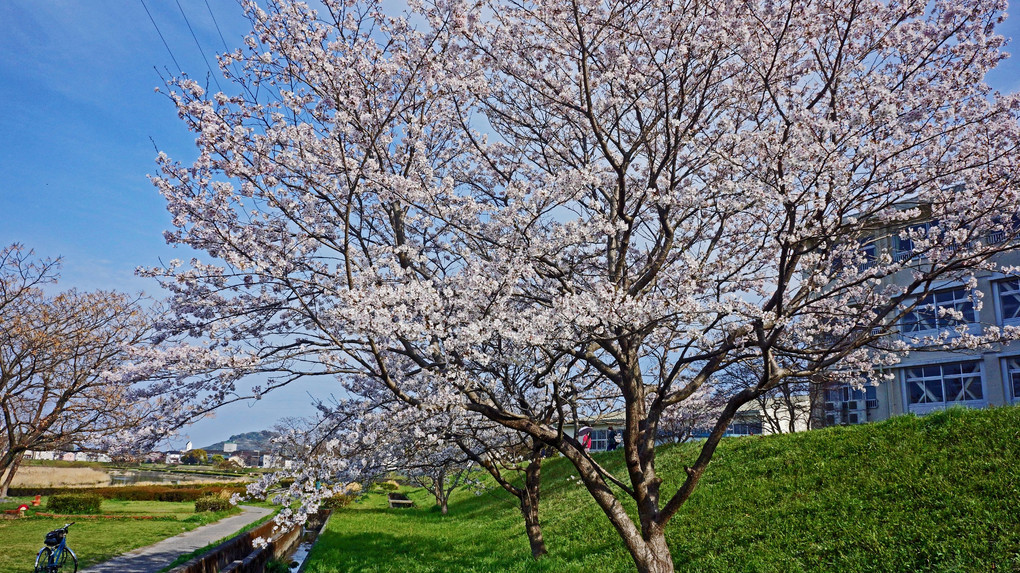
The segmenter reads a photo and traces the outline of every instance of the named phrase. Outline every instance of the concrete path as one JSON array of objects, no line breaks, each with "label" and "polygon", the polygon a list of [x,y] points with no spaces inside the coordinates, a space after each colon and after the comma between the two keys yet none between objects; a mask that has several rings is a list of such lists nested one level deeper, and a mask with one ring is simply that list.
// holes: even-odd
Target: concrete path
[{"label": "concrete path", "polygon": [[189,553],[232,535],[245,526],[271,513],[272,509],[250,506],[241,506],[244,512],[164,540],[149,546],[136,549],[107,561],[82,570],[82,573],[155,573],[167,566],[182,554]]}]

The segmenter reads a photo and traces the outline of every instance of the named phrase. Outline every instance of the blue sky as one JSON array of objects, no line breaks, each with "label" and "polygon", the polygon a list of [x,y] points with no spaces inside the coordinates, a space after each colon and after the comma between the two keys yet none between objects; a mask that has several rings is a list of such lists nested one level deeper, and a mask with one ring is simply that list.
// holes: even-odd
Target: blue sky
[{"label": "blue sky", "polygon": [[[19,241],[43,256],[63,256],[62,287],[156,292],[153,282],[134,276],[135,267],[191,256],[165,246],[161,233],[170,223],[161,198],[145,177],[155,171],[156,147],[185,162],[194,156],[193,138],[185,129],[168,100],[153,89],[163,84],[156,70],[172,74],[179,71],[146,13],[148,8],[181,67],[196,79],[205,79],[207,65],[190,32],[188,22],[215,70],[214,54],[224,50],[216,24],[231,48],[237,46],[248,27],[235,0],[34,0],[3,0],[0,4],[0,210],[0,246]],[[332,385],[321,381],[275,392],[259,403],[233,405],[185,431],[198,447],[236,433],[268,428],[280,417],[307,413],[311,395],[326,397]],[[1011,58],[988,78],[1001,91],[1020,91],[1020,60]],[[1019,17],[1000,29],[1007,36],[1020,37]]]},{"label": "blue sky", "polygon": [[[0,114],[0,245],[21,242],[43,256],[63,256],[61,287],[159,293],[153,281],[134,276],[135,267],[157,265],[160,259],[189,258],[190,254],[166,246],[161,234],[171,224],[162,199],[145,176],[155,172],[156,147],[187,162],[194,156],[193,136],[187,132],[168,99],[153,90],[163,84],[156,70],[178,72],[140,0],[65,1],[45,0],[5,0],[0,3],[0,98],[4,113]],[[310,413],[310,392],[325,399],[332,388],[327,382],[296,386],[272,393],[258,403],[231,405],[184,431],[198,447],[241,432],[270,428],[280,417]],[[249,26],[234,0],[187,0],[178,0],[212,66],[214,54],[224,50],[210,13],[210,7],[229,46],[236,47]],[[175,0],[144,0],[177,60],[191,76],[204,81],[207,67]],[[183,434],[173,445],[186,442]]]}]

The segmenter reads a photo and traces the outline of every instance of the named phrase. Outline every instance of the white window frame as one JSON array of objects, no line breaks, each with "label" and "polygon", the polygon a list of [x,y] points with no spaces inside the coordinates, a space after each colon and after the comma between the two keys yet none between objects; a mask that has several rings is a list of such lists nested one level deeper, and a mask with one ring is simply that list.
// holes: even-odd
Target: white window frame
[{"label": "white window frame", "polygon": [[1020,278],[1013,277],[994,282],[995,306],[998,319],[998,324],[1003,326],[1012,325],[1020,325],[1020,308],[1018,308],[1018,317],[1006,317],[1002,298],[1004,294],[1015,296],[1020,300]]},{"label": "white window frame", "polygon": [[606,429],[591,430],[591,451],[607,451],[608,447],[608,430]]},{"label": "white window frame", "polygon": [[[968,331],[975,332],[980,324],[980,316],[974,300],[974,291],[965,287],[939,290],[930,293],[925,299],[932,297],[932,303],[918,306],[909,314],[918,314],[926,308],[931,308],[935,324],[933,328],[921,328],[921,320],[914,322],[920,327],[916,330],[907,330],[908,326],[907,316],[901,319],[899,325],[901,338],[909,341],[929,336],[937,336],[945,331],[949,331],[950,336],[955,336],[955,329],[961,324],[967,324]],[[949,316],[940,316],[939,309],[944,308],[952,308],[956,310],[970,303],[971,318],[964,316],[962,321],[958,322]],[[939,304],[939,298],[947,295],[952,295],[951,299]]]},{"label": "white window frame", "polygon": [[[903,399],[909,412],[920,414],[924,414],[956,405],[978,408],[987,407],[987,391],[983,365],[981,361],[968,361],[912,365],[900,369],[900,377]],[[973,378],[975,374],[978,380],[981,397],[977,399],[967,399],[959,400],[951,399],[948,394],[947,379],[951,381],[955,378],[966,379]],[[941,400],[933,400],[929,398],[925,401],[911,402],[911,384],[918,381],[927,382],[938,382],[938,388],[941,393]],[[923,374],[918,378],[911,378],[911,370],[933,369],[938,368],[938,375]],[[946,368],[956,366],[961,366],[961,375],[947,374]],[[962,373],[963,368],[971,365],[976,366],[976,372]],[[961,385],[961,392],[965,391],[971,385]],[[926,388],[925,397],[934,397]]]},{"label": "white window frame", "polygon": [[[1020,356],[1009,356],[1001,358],[1002,373],[1006,400],[1011,403],[1020,402]],[[1019,378],[1015,383],[1013,380],[1014,373]]]}]

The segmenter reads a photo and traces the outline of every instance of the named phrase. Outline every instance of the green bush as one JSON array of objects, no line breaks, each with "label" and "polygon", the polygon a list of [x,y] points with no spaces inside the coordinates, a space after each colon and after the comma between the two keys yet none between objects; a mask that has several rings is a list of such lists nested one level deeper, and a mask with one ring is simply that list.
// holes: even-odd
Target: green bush
[{"label": "green bush", "polygon": [[355,497],[354,495],[344,494],[336,494],[322,502],[322,507],[326,509],[341,509],[347,507],[354,501]]},{"label": "green bush", "polygon": [[224,499],[216,496],[207,496],[195,500],[195,512],[212,511],[223,511],[229,509],[231,504],[228,499]]},{"label": "green bush", "polygon": [[99,513],[103,498],[98,495],[90,493],[67,493],[63,494],[56,494],[49,497],[47,504],[47,509],[51,512],[61,514],[92,514]]},{"label": "green bush", "polygon": [[394,491],[398,490],[400,486],[396,482],[392,481],[385,482],[381,482],[376,484],[379,490],[386,491]]}]

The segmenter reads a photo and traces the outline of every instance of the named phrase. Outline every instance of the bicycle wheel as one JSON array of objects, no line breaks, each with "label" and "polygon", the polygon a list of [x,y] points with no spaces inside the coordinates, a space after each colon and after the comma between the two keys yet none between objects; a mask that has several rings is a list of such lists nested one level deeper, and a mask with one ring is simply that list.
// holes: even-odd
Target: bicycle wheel
[{"label": "bicycle wheel", "polygon": [[69,548],[65,547],[61,555],[57,569],[61,573],[76,573],[78,568],[78,561],[75,555]]},{"label": "bicycle wheel", "polygon": [[49,547],[44,547],[37,556],[34,569],[35,573],[47,573],[49,570],[49,566],[53,550]]}]

